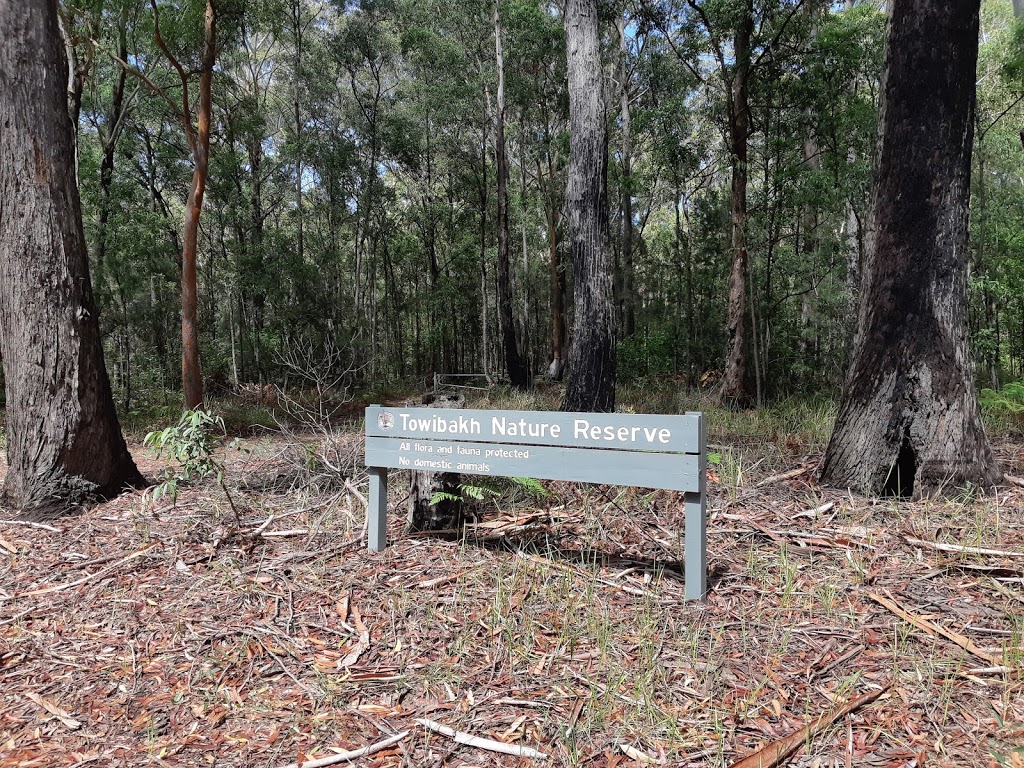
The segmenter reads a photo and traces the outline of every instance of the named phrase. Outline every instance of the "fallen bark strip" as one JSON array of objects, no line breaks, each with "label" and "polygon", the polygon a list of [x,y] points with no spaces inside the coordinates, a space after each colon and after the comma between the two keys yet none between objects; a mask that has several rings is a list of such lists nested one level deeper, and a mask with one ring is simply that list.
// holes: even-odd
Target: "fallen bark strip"
[{"label": "fallen bark strip", "polygon": [[148,546],[129,555],[121,559],[107,567],[74,581],[53,586],[29,591],[21,594],[20,597],[27,597],[53,593],[81,585],[93,579],[106,574],[114,570],[120,566],[149,552],[159,545],[159,542],[154,542]]},{"label": "fallen bark strip", "polygon": [[387,748],[403,740],[409,735],[410,731],[407,730],[376,743],[354,750],[340,753],[323,758],[280,766],[280,768],[321,768],[343,762],[349,762],[364,756],[370,755]]},{"label": "fallen bark strip", "polygon": [[0,519],[0,524],[13,525],[20,525],[33,527],[57,533],[64,533],[61,529],[55,527],[47,524],[24,520]]},{"label": "fallen bark strip", "polygon": [[474,736],[468,733],[458,731],[432,720],[421,718],[415,721],[428,730],[453,738],[457,743],[489,751],[516,756],[543,760],[547,759],[547,755],[529,747],[514,745]]},{"label": "fallen bark strip", "polygon": [[908,536],[904,536],[905,541],[912,545],[945,552],[971,554],[1001,557],[1024,557],[1024,552],[986,548],[963,545],[948,544],[919,539]]},{"label": "fallen bark strip", "polygon": [[818,733],[839,719],[878,698],[889,686],[863,695],[834,710],[822,714],[802,728],[776,741],[732,764],[728,768],[772,768],[781,764],[801,746],[805,744]]},{"label": "fallen bark strip", "polygon": [[881,605],[909,623],[921,629],[933,637],[940,636],[952,642],[969,653],[993,666],[1001,666],[1003,661],[1002,657],[984,651],[968,638],[921,617],[910,613],[892,600],[875,593],[868,593],[868,597]]},{"label": "fallen bark strip", "polygon": [[780,481],[792,479],[800,476],[810,471],[813,468],[810,466],[804,466],[786,472],[770,476],[761,480],[753,486],[756,490]]}]

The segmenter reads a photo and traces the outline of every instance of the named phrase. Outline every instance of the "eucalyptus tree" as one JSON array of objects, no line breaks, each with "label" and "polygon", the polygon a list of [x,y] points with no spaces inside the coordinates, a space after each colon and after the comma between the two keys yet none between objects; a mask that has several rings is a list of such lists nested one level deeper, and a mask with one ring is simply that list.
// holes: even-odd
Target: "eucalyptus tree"
[{"label": "eucalyptus tree", "polygon": [[652,3],[647,11],[680,59],[700,81],[716,81],[724,107],[723,137],[730,160],[731,265],[727,296],[727,350],[720,392],[721,401],[734,407],[755,403],[755,382],[750,375],[750,322],[748,302],[749,244],[748,221],[749,143],[756,127],[751,111],[750,94],[752,84],[788,41],[786,37],[812,6],[823,4],[818,0],[777,0],[759,6],[751,0],[727,0],[723,2],[669,1],[661,4]]},{"label": "eucalyptus tree", "polygon": [[498,307],[506,369],[512,386],[518,389],[527,389],[531,382],[528,360],[520,351],[513,314],[510,267],[510,241],[508,177],[509,171],[506,142],[506,99],[505,66],[500,0],[494,0],[493,17],[495,48],[495,67],[497,75],[494,130],[497,207],[497,238],[498,244],[497,267]]},{"label": "eucalyptus tree", "polygon": [[1001,481],[980,417],[967,338],[966,285],[968,244],[968,211],[974,122],[980,0],[897,0],[891,4],[880,125],[880,146],[873,207],[873,234],[865,264],[857,336],[837,420],[823,462],[822,481],[872,494],[884,493],[920,497],[970,486],[987,488]]},{"label": "eucalyptus tree", "polygon": [[6,31],[0,49],[0,141],[0,357],[4,360],[8,442],[8,467],[3,496],[18,508],[64,507],[97,496],[111,496],[130,486],[144,485],[121,434],[104,365],[98,319],[91,289],[75,166],[74,133],[67,102],[67,66],[58,25],[56,0],[0,0],[0,26]]},{"label": "eucalyptus tree", "polygon": [[568,381],[561,406],[563,410],[613,412],[615,405],[616,360],[616,337],[608,199],[608,161],[604,85],[597,0],[567,0],[564,15],[567,57],[570,147],[565,204],[567,212],[574,281],[574,319],[569,354]]}]

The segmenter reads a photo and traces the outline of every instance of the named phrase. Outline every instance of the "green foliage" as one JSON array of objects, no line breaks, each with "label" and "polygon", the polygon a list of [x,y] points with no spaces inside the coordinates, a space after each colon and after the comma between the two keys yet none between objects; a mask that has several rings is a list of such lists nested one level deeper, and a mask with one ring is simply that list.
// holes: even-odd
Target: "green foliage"
[{"label": "green foliage", "polygon": [[[503,493],[499,485],[492,483],[483,482],[475,484],[469,483],[459,484],[460,496],[443,491],[435,492],[431,498],[430,504],[435,505],[442,501],[460,502],[472,499],[479,502],[500,497]],[[524,477],[508,478],[517,486],[525,490],[531,495],[537,498],[548,498],[551,494],[537,479]]]},{"label": "green foliage", "polygon": [[526,490],[532,495],[538,498],[548,498],[551,494],[539,481],[533,478],[523,477],[512,477],[512,481]]},{"label": "green foliage", "polygon": [[165,470],[162,481],[153,489],[152,494],[154,501],[168,494],[176,504],[180,484],[213,476],[220,485],[223,481],[223,466],[213,458],[213,451],[218,439],[217,431],[223,434],[224,422],[220,417],[198,409],[184,411],[177,423],[158,432],[151,432],[146,435],[143,442],[157,458],[167,457],[177,463],[177,468]]},{"label": "green foliage", "polygon": [[435,505],[442,501],[461,502],[470,499],[477,501],[482,501],[488,498],[493,498],[501,495],[501,491],[488,484],[467,484],[458,485],[461,495],[456,495],[442,491],[435,492],[431,498],[430,504]]},{"label": "green foliage", "polygon": [[1024,381],[1009,382],[997,391],[986,387],[979,392],[979,400],[987,426],[995,431],[1014,431],[1024,427]]}]

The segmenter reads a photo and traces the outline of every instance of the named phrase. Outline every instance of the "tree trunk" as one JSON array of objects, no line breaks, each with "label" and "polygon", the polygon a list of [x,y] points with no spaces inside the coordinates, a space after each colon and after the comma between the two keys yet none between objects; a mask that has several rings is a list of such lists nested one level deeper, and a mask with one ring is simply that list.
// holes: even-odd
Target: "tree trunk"
[{"label": "tree trunk", "polygon": [[207,0],[204,25],[204,48],[200,81],[199,108],[195,136],[191,130],[191,117],[186,108],[184,117],[187,122],[194,162],[194,171],[185,210],[181,281],[182,333],[182,378],[185,406],[191,409],[202,407],[204,401],[203,384],[199,356],[198,333],[197,260],[199,225],[209,166],[210,125],[212,114],[212,82],[216,51],[214,0]]},{"label": "tree trunk", "polygon": [[[105,118],[100,134],[102,145],[102,154],[100,180],[100,208],[95,250],[95,265],[98,290],[102,290],[103,274],[105,264],[107,237],[107,228],[110,212],[110,190],[112,185],[117,142],[121,132],[125,112],[124,101],[124,94],[127,72],[125,68],[119,67],[113,86],[111,110]],[[119,18],[118,47],[118,58],[126,62],[128,57],[127,46],[128,6],[124,5]]]},{"label": "tree trunk", "polygon": [[632,336],[635,331],[636,299],[634,282],[633,245],[634,234],[632,204],[631,152],[632,146],[628,59],[627,26],[628,19],[624,16],[616,19],[620,40],[620,65],[619,70],[620,88],[621,144],[620,210],[622,219],[621,243],[622,257],[622,331],[624,336]]},{"label": "tree trunk", "polygon": [[730,90],[730,132],[729,137],[732,165],[731,200],[732,233],[731,238],[732,265],[729,279],[727,328],[728,350],[720,397],[723,403],[735,407],[747,407],[752,401],[747,365],[747,345],[745,324],[747,268],[747,217],[748,141],[750,133],[750,115],[748,101],[748,91],[751,62],[750,43],[754,25],[752,7],[748,7],[735,32],[733,46],[735,61],[728,83]]},{"label": "tree trunk", "polygon": [[[435,495],[440,493],[461,498],[460,484],[461,478],[458,473],[411,471],[408,510],[408,526],[411,531],[448,530],[458,528],[463,522],[463,506],[461,502],[448,498],[442,498],[434,502]],[[420,402],[410,401],[406,403],[406,407],[451,408],[463,408],[465,398],[455,395],[439,395],[429,394],[423,396]]]},{"label": "tree trunk", "polygon": [[303,76],[302,69],[303,37],[304,25],[301,12],[302,8],[301,0],[292,0],[292,18],[295,50],[294,77],[294,99],[293,106],[296,149],[295,166],[296,237],[297,260],[301,264],[304,258],[303,213],[303,185],[302,181],[303,165],[303,125],[300,100],[301,92],[300,84]]},{"label": "tree trunk", "polygon": [[65,506],[145,484],[128,451],[118,424],[105,366],[96,310],[93,302],[74,162],[73,128],[68,114],[64,59],[55,0],[0,0],[0,26],[5,32],[5,43],[0,48],[0,155],[0,352],[5,368],[9,467],[4,492],[7,502],[22,509]]},{"label": "tree trunk", "polygon": [[887,66],[880,123],[881,144],[873,207],[873,238],[865,262],[857,338],[837,420],[823,463],[823,482],[872,494],[893,494],[918,498],[971,485],[986,488],[1000,481],[979,413],[968,346],[966,316],[966,277],[968,245],[968,213],[980,0],[951,0],[941,3],[922,0],[898,0],[892,4],[887,43]]},{"label": "tree trunk", "polygon": [[493,12],[497,75],[495,148],[497,184],[497,238],[498,242],[497,267],[498,315],[507,372],[512,386],[523,391],[530,386],[529,369],[518,348],[512,303],[510,267],[510,234],[508,204],[508,180],[509,170],[505,139],[505,86],[501,28],[497,2]]},{"label": "tree trunk", "polygon": [[567,212],[570,247],[574,273],[574,324],[568,364],[568,382],[562,405],[564,411],[614,412],[616,363],[613,269],[611,257],[607,181],[608,156],[603,74],[600,55],[597,0],[567,0],[564,21],[567,47],[570,151],[565,207]]},{"label": "tree trunk", "polygon": [[564,351],[566,339],[566,332],[564,316],[565,276],[560,261],[558,245],[558,210],[553,201],[546,210],[549,252],[549,289],[551,306],[552,338],[552,357],[548,370],[548,377],[555,381],[561,381],[564,368]]}]

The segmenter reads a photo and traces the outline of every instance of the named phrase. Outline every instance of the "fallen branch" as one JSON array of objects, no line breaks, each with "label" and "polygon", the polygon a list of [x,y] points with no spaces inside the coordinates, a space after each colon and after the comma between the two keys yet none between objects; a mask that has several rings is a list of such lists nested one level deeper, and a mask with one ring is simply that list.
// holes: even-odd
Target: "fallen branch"
[{"label": "fallen branch", "polygon": [[64,533],[61,529],[55,527],[47,524],[24,520],[0,519],[0,524],[15,525],[20,525],[38,528],[57,533]]},{"label": "fallen branch", "polygon": [[948,544],[919,539],[905,535],[904,538],[909,544],[934,550],[946,552],[993,556],[998,557],[1024,557],[1024,552],[1020,552],[962,545]]},{"label": "fallen branch", "polygon": [[878,698],[889,686],[879,690],[870,692],[851,701],[845,705],[819,716],[802,728],[776,741],[732,764],[729,768],[771,768],[782,764],[788,757],[822,730],[828,727],[837,720]]},{"label": "fallen branch", "polygon": [[257,528],[253,530],[250,534],[254,538],[260,535],[268,528],[271,523],[276,518],[272,512],[265,521]]},{"label": "fallen branch", "polygon": [[106,574],[120,566],[149,552],[159,545],[159,541],[154,543],[121,559],[107,567],[74,581],[62,584],[30,591],[22,594],[21,597],[35,596],[53,593],[81,585],[93,579]]},{"label": "fallen branch", "polygon": [[537,759],[547,759],[547,755],[529,747],[514,745],[474,736],[464,732],[457,731],[449,727],[428,719],[422,718],[415,721],[428,730],[453,738],[457,743],[489,751],[516,756]]},{"label": "fallen branch", "polygon": [[1015,485],[1019,487],[1024,487],[1024,478],[1020,478],[1015,476],[1004,474],[1004,479],[1009,483]]},{"label": "fallen branch", "polygon": [[933,637],[940,636],[952,642],[971,654],[993,666],[1001,666],[1003,661],[1001,657],[988,653],[980,648],[968,638],[945,628],[922,617],[909,613],[892,600],[875,593],[868,593],[868,597],[878,603],[909,623],[921,629]]},{"label": "fallen branch", "polygon": [[323,758],[280,766],[280,768],[322,768],[342,762],[349,762],[364,756],[370,755],[387,748],[405,739],[411,733],[407,730],[376,743],[359,749],[340,753]]},{"label": "fallen branch", "polygon": [[754,488],[761,488],[779,481],[792,479],[804,474],[812,468],[810,466],[802,467],[779,474],[773,475],[763,479],[755,484]]}]

